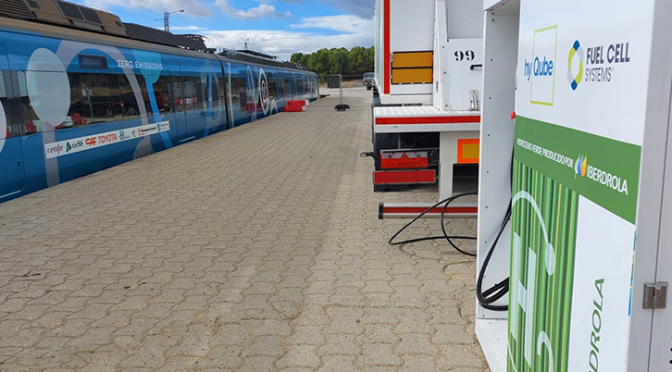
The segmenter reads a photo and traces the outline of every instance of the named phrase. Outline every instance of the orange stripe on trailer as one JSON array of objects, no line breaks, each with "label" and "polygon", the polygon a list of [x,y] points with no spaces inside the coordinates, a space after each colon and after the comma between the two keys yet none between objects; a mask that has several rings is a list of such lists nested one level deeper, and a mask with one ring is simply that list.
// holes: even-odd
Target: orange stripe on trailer
[{"label": "orange stripe on trailer", "polygon": [[479,164],[480,148],[480,139],[458,139],[457,144],[457,164]]},{"label": "orange stripe on trailer", "polygon": [[373,176],[374,180],[374,184],[378,185],[391,184],[407,184],[430,183],[434,183],[436,179],[436,174],[435,170],[417,170],[415,171],[376,171]]},{"label": "orange stripe on trailer", "polygon": [[419,68],[397,69],[392,68],[392,84],[410,84],[431,83],[433,80],[433,72],[432,68]]},{"label": "orange stripe on trailer", "polygon": [[384,94],[390,94],[391,77],[391,73],[390,48],[391,50],[390,41],[390,0],[385,0],[384,3],[384,69]]},{"label": "orange stripe on trailer", "polygon": [[475,116],[450,116],[428,117],[405,117],[383,118],[376,118],[376,125],[394,125],[417,124],[450,124],[473,123],[480,123],[481,119],[480,114]]}]

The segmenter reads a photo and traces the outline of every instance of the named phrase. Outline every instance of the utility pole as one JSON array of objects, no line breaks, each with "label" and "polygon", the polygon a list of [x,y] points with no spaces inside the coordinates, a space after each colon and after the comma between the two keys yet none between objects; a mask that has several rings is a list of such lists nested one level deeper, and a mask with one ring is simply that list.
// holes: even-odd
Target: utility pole
[{"label": "utility pole", "polygon": [[175,13],[181,13],[185,11],[182,9],[179,10],[171,12],[164,12],[164,31],[169,32],[170,32],[169,27],[169,15]]}]

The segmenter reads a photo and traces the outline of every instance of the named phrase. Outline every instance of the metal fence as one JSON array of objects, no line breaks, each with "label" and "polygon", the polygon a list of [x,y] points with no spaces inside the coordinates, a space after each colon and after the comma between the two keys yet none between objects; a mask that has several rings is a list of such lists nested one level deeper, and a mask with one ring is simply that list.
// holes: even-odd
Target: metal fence
[{"label": "metal fence", "polygon": [[369,108],[373,91],[367,88],[362,75],[326,75],[320,79],[323,83],[320,88],[320,93],[332,97],[337,98],[334,109],[341,111],[352,109],[358,109]]}]

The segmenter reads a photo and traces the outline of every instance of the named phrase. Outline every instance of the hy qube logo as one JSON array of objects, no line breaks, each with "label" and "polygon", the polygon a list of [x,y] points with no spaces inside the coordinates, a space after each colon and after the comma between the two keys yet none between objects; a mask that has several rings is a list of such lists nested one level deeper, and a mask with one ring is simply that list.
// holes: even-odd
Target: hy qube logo
[{"label": "hy qube logo", "polygon": [[524,65],[524,76],[530,83],[530,103],[540,105],[553,106],[555,86],[557,41],[557,25],[544,28],[535,31],[533,38],[533,55],[530,61],[525,58]]},{"label": "hy qube logo", "polygon": [[630,46],[629,42],[622,42],[605,45],[586,46],[585,52],[581,42],[576,40],[570,49],[568,55],[568,66],[567,77],[571,88],[575,91],[582,82],[589,83],[610,83],[614,76],[616,64],[630,64]]}]

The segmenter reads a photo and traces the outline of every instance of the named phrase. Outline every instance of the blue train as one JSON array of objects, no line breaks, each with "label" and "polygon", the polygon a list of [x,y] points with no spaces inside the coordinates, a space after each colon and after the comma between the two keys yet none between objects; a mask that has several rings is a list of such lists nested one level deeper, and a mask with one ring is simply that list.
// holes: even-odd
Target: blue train
[{"label": "blue train", "polygon": [[[315,100],[319,96],[317,75],[297,65],[243,52],[226,51],[218,54],[191,38],[173,35],[112,19],[117,28],[116,32],[105,32],[105,25],[110,23],[110,13],[99,11],[100,31],[73,27],[73,19],[88,27],[95,22],[79,22],[78,16],[94,18],[85,8],[58,0],[26,1],[26,6],[54,4],[63,8],[61,14],[71,26],[41,23],[37,10],[23,17],[0,17],[0,202],[14,198],[228,129],[280,112],[287,100]],[[66,13],[67,6],[76,6],[80,13]],[[6,0],[0,0],[0,8]]]}]

